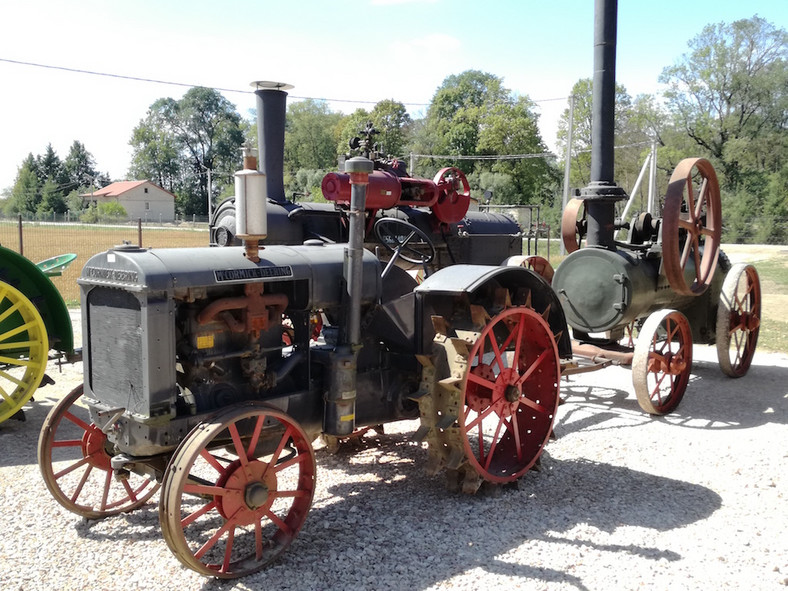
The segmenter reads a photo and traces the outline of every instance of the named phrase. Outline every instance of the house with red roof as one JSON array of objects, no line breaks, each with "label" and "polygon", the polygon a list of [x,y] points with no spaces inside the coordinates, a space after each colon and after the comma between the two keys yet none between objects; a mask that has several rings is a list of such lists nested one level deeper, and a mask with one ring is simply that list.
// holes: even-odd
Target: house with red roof
[{"label": "house with red roof", "polygon": [[132,221],[138,219],[150,222],[173,222],[175,218],[175,195],[147,180],[141,181],[122,181],[113,183],[93,192],[81,195],[86,206],[92,204],[97,204],[109,202],[116,202],[123,206]]}]

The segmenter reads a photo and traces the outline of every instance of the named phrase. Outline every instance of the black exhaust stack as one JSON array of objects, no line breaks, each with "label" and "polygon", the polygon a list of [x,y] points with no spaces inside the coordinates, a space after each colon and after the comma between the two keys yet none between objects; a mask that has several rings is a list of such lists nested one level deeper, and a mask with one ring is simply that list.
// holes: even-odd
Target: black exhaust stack
[{"label": "black exhaust stack", "polygon": [[627,199],[626,192],[614,182],[615,69],[617,20],[617,0],[595,0],[594,46],[594,65],[592,119],[592,158],[589,185],[581,190],[580,197],[586,201],[587,221],[587,247],[599,247],[615,250],[614,236],[615,232],[615,202]]},{"label": "black exhaust stack", "polygon": [[286,203],[283,175],[284,144],[287,90],[292,89],[292,85],[276,82],[264,81],[252,82],[256,97],[258,133],[258,170],[266,175],[267,197],[272,200],[281,203]]}]

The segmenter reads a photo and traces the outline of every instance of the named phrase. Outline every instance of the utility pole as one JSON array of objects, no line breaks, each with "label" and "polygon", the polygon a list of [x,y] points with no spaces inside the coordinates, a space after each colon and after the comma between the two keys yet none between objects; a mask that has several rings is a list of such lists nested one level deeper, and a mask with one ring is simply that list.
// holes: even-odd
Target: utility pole
[{"label": "utility pole", "polygon": [[[565,160],[564,183],[563,189],[562,212],[566,208],[569,198],[570,171],[573,135],[573,116],[575,100],[574,95],[569,95],[569,114],[567,140],[565,154]],[[563,240],[560,240],[560,252],[562,256],[566,254]]]}]

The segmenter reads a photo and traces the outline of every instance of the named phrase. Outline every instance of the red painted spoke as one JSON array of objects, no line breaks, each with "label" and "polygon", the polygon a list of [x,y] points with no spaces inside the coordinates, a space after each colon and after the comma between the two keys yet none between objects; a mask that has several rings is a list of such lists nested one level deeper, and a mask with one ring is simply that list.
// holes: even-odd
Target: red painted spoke
[{"label": "red painted spoke", "polygon": [[93,468],[94,467],[89,465],[83,474],[73,494],[70,499],[72,503],[76,504],[76,500],[77,500]]},{"label": "red painted spoke", "polygon": [[203,515],[207,513],[218,506],[218,502],[215,500],[206,504],[199,509],[192,513],[181,519],[181,525],[184,529],[190,524]]},{"label": "red painted spoke", "polygon": [[265,516],[279,528],[283,533],[289,537],[293,536],[293,531],[291,527],[275,514],[268,509],[265,509],[263,512]]},{"label": "red painted spoke", "polygon": [[472,372],[468,373],[468,380],[476,383],[487,388],[492,391],[495,387],[494,383]]},{"label": "red painted spoke", "polygon": [[204,554],[213,547],[226,532],[235,527],[234,514],[233,517],[227,520],[222,527],[218,529],[215,533],[194,555],[196,559],[201,559]]},{"label": "red painted spoke", "polygon": [[107,470],[105,479],[104,486],[101,503],[100,507],[102,511],[107,509],[107,502],[109,493],[111,486],[113,476],[111,471]]},{"label": "red painted spoke", "polygon": [[309,491],[300,489],[294,490],[269,492],[269,496],[276,498],[300,498],[309,496]]},{"label": "red painted spoke", "polygon": [[204,447],[200,452],[200,456],[204,458],[216,471],[220,473],[220,474],[224,472],[224,468],[214,456]]},{"label": "red painted spoke", "polygon": [[245,467],[248,463],[248,458],[246,454],[246,450],[241,440],[240,436],[238,432],[236,423],[231,423],[228,427],[235,449],[235,453],[239,458],[241,465]]},{"label": "red painted spoke", "polygon": [[83,444],[81,440],[62,440],[58,441],[52,441],[52,448],[65,447],[79,447]]},{"label": "red painted spoke", "polygon": [[277,465],[273,468],[274,472],[279,472],[288,468],[296,464],[302,463],[308,460],[309,456],[303,453],[301,453],[288,460]]},{"label": "red painted spoke", "polygon": [[265,415],[259,415],[256,422],[255,426],[249,445],[247,453],[248,457],[250,458],[254,457],[254,451],[257,445],[262,428],[264,423]]},{"label": "red painted spoke", "polygon": [[[487,416],[493,412],[494,406],[490,405],[481,412],[478,415],[474,420],[466,424],[466,430],[471,431],[476,425],[481,423]],[[467,412],[466,417],[467,419]]]},{"label": "red painted spoke", "polygon": [[505,418],[500,415],[498,423],[496,426],[495,433],[492,439],[489,451],[486,458],[486,461],[484,457],[484,452],[483,445],[480,449],[479,461],[484,460],[485,461],[484,466],[485,470],[489,471],[489,467],[496,448],[498,443],[501,428],[505,422]]},{"label": "red painted spoke", "polygon": [[285,446],[287,442],[290,438],[292,433],[292,429],[290,425],[288,425],[270,461],[263,474],[264,477],[267,472],[272,466],[276,466],[278,459]]},{"label": "red painted spoke", "polygon": [[520,377],[516,382],[516,386],[521,388],[525,382],[529,379],[536,369],[543,363],[545,359],[552,355],[552,349],[545,348],[540,354],[537,358]]},{"label": "red painted spoke", "polygon": [[519,423],[517,418],[519,413],[514,413],[511,418],[511,422],[507,424],[507,428],[509,428],[514,436],[515,444],[515,448],[517,451],[517,457],[518,461],[522,461],[522,444],[520,440],[520,436]]},{"label": "red painted spoke", "polygon": [[235,527],[229,530],[226,546],[224,560],[220,572],[228,572],[230,565],[232,553],[232,548],[234,540],[234,535]]},{"label": "red painted spoke", "polygon": [[[517,322],[517,326],[514,328],[508,325],[506,326],[509,330],[509,334],[502,344],[500,346],[499,351],[506,351],[511,343],[512,339],[519,333],[519,329],[522,322]],[[490,334],[493,334],[493,331],[490,331]]]},{"label": "red painted spoke", "polygon": [[493,352],[500,371],[506,368],[503,361],[500,350],[498,347],[493,331],[489,331],[487,336],[492,346]]},{"label": "red painted spoke", "polygon": [[84,457],[79,460],[75,462],[75,463],[53,475],[56,480],[64,475],[69,473],[86,464],[90,461],[88,457]]},{"label": "red painted spoke", "polygon": [[525,314],[521,314],[519,317],[517,333],[517,340],[515,344],[513,367],[516,371],[520,372],[520,359],[521,347],[523,339],[523,335],[525,324]]},{"label": "red painted spoke", "polygon": [[126,492],[128,499],[133,502],[137,502],[137,497],[135,492],[132,488],[127,479],[122,479],[121,481],[122,485]]},{"label": "red painted spoke", "polygon": [[223,487],[193,483],[186,483],[183,489],[184,493],[187,493],[199,495],[205,495],[222,496],[227,494],[227,489]]},{"label": "red painted spoke", "polygon": [[89,427],[88,423],[77,417],[70,412],[66,411],[63,416],[81,428],[85,431],[88,431],[90,427]]},{"label": "red painted spoke", "polygon": [[262,559],[263,548],[262,531],[262,526],[259,519],[254,521],[255,539],[255,552],[256,560],[259,561]]},{"label": "red painted spoke", "polygon": [[519,400],[520,404],[521,404],[541,414],[549,415],[549,410],[543,406],[530,399],[523,395]]}]

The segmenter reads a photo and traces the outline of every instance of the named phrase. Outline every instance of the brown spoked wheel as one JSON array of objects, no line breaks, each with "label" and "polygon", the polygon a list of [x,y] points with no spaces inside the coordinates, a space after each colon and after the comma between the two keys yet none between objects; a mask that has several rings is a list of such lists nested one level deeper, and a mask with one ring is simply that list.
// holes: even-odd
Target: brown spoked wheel
[{"label": "brown spoked wheel", "polygon": [[742,263],[732,266],[726,277],[721,291],[717,314],[716,335],[717,352],[721,370],[730,377],[742,377],[747,373],[754,355],[757,343],[761,316],[761,291],[758,273],[752,265]]},{"label": "brown spoked wheel", "polygon": [[688,383],[692,364],[692,332],[688,321],[682,313],[674,310],[660,310],[650,315],[640,330],[635,347],[632,365],[632,374],[635,391],[639,404],[644,411],[656,415],[663,415],[669,413],[677,407],[683,396]]},{"label": "brown spoked wheel", "polygon": [[573,252],[581,248],[582,240],[586,233],[587,226],[586,215],[587,214],[584,200],[577,198],[572,198],[567,204],[562,215],[561,226],[562,240],[567,253]]},{"label": "brown spoked wheel", "polygon": [[721,207],[719,186],[714,168],[707,160],[700,158],[681,160],[671,177],[665,199],[662,226],[662,242],[664,271],[672,289],[678,293],[686,295],[701,295],[710,284],[717,264],[721,233]]},{"label": "brown spoked wheel", "polygon": [[96,519],[130,511],[144,504],[158,490],[158,484],[152,477],[125,472],[115,475],[110,464],[112,455],[106,435],[90,420],[87,408],[80,403],[84,387],[80,385],[65,397],[52,409],[42,425],[38,447],[38,462],[45,484],[55,499],[68,510],[87,518]]},{"label": "brown spoked wheel", "polygon": [[310,509],[315,487],[315,459],[311,443],[300,426],[281,411],[253,402],[229,406],[193,429],[181,443],[170,461],[163,480],[160,504],[160,518],[163,535],[170,549],[184,565],[203,574],[223,578],[239,577],[257,571],[269,564],[285,550],[297,535]]}]

